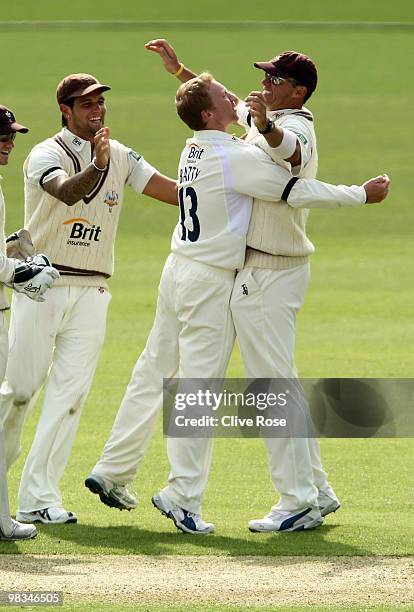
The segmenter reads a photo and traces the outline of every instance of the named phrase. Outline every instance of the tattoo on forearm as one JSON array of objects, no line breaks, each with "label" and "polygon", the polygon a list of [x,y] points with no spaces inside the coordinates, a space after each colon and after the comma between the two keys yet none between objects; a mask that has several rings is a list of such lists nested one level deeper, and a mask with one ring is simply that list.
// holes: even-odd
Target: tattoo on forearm
[{"label": "tattoo on forearm", "polygon": [[85,169],[73,176],[63,180],[58,177],[56,179],[44,184],[44,190],[51,195],[70,206],[76,203],[90,193],[102,174],[90,163]]}]

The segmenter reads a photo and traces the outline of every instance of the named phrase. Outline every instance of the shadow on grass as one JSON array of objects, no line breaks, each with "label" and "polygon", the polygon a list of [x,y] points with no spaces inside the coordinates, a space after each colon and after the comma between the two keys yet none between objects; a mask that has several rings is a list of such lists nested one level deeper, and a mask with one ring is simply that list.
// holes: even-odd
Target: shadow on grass
[{"label": "shadow on grass", "polygon": [[[169,533],[141,529],[135,526],[94,526],[77,523],[77,525],[56,525],[40,526],[40,535],[43,533],[58,544],[62,542],[70,542],[77,546],[73,554],[63,550],[62,555],[79,554],[97,554],[188,555],[221,555],[233,557],[240,556],[265,556],[269,557],[288,556],[364,556],[372,554],[370,550],[347,543],[335,541],[325,538],[336,526],[325,525],[313,531],[303,532],[264,534],[251,534],[247,531],[245,537],[230,537],[217,535],[195,536],[176,531]],[[21,551],[15,549],[3,552],[17,553]],[[3,558],[3,564],[8,562]]]}]

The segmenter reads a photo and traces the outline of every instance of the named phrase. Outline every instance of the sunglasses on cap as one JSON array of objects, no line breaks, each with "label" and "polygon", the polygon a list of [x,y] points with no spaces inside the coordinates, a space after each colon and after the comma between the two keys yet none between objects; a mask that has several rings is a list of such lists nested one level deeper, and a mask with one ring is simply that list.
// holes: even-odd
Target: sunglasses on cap
[{"label": "sunglasses on cap", "polygon": [[10,142],[14,141],[16,137],[16,133],[14,132],[9,134],[4,135],[0,135],[0,143],[3,143]]},{"label": "sunglasses on cap", "polygon": [[298,86],[300,85],[294,78],[286,77],[273,76],[268,73],[265,73],[265,78],[269,80],[273,85],[281,85],[286,81],[287,81],[293,86]]}]

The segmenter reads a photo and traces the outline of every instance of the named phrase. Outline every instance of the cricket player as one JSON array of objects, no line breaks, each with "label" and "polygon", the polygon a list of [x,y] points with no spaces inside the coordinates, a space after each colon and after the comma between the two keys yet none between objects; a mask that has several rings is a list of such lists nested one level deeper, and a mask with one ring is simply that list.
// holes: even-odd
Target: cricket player
[{"label": "cricket player", "polygon": [[[275,202],[284,201],[284,205],[296,208],[312,206],[322,207],[359,206],[367,201],[378,201],[385,197],[386,190],[381,179],[373,179],[361,187],[332,186],[315,180],[296,179],[286,170],[277,165],[260,149],[226,133],[227,127],[237,119],[235,98],[209,74],[204,73],[182,85],[175,96],[178,115],[195,133],[187,142],[181,156],[178,172],[179,184],[180,218],[172,237],[172,252],[166,262],[160,283],[155,321],[144,350],[137,362],[110,436],[101,456],[84,484],[106,504],[123,509],[131,509],[136,506],[136,498],[118,495],[135,476],[137,468],[149,445],[162,403],[162,378],[222,378],[225,374],[235,337],[230,308],[236,270],[243,265],[253,197]],[[201,498],[206,485],[211,461],[212,440],[199,438],[183,439],[168,438],[168,452],[171,468],[168,486],[152,498],[154,506],[173,521],[178,529],[191,534],[205,534],[214,531],[214,525],[203,520],[201,513]],[[307,517],[306,521],[309,528],[322,519],[318,510],[317,516]]]},{"label": "cricket player", "polygon": [[[246,259],[236,278],[230,306],[246,373],[249,378],[295,378],[297,374],[294,358],[296,316],[304,300],[310,277],[309,257],[316,250],[306,234],[306,222],[310,211],[286,206],[281,202],[275,204],[255,199],[247,239]],[[262,83],[263,91],[252,91],[244,102],[238,99],[238,120],[248,131],[245,141],[261,148],[279,165],[291,171],[294,177],[315,178],[318,164],[317,147],[313,115],[304,105],[317,87],[317,69],[315,63],[306,55],[289,50],[268,61],[253,64],[264,72]],[[278,531],[295,525],[294,517],[298,516],[300,529],[302,513],[318,507],[323,517],[341,507],[338,498],[329,484],[321,463],[318,438],[265,438],[272,482],[280,497],[279,501],[263,519],[250,521],[249,526],[252,531]],[[172,46],[164,38],[148,42],[146,48],[159,54],[167,71],[184,82],[196,75],[179,61]]]},{"label": "cricket player", "polygon": [[[0,377],[2,381],[5,375],[8,353],[8,340],[7,323],[5,312],[9,307],[4,287],[8,286],[31,300],[44,301],[43,295],[59,275],[56,269],[49,266],[47,258],[42,255],[27,259],[24,252],[23,261],[7,256],[4,232],[5,220],[5,206],[3,194],[0,185]],[[6,443],[3,425],[0,418],[0,541],[9,541],[30,539],[35,537],[37,533],[36,527],[32,524],[23,524],[11,518],[9,504],[7,485],[6,450]],[[13,112],[4,106],[0,106],[0,166],[7,166],[14,146],[16,133],[27,133],[29,129],[16,122]],[[9,239],[12,244],[17,257],[22,246],[20,242],[27,238],[27,234],[20,232],[15,234]]]},{"label": "cricket player", "polygon": [[36,250],[47,250],[61,277],[42,305],[14,297],[11,324],[12,341],[6,378],[0,393],[0,412],[3,416],[7,442],[7,466],[11,464],[20,454],[20,436],[25,416],[33,405],[40,387],[45,383],[45,394],[40,418],[33,443],[25,464],[20,486],[18,520],[23,522],[60,523],[76,523],[76,513],[63,508],[59,484],[69,457],[84,403],[90,387],[104,339],[107,311],[111,296],[108,290],[107,280],[113,273],[114,244],[125,186],[130,186],[137,192],[177,205],[176,182],[158,173],[140,154],[109,137],[109,130],[104,124],[106,109],[104,94],[110,87],[101,83],[92,75],[80,73],[66,76],[57,86],[57,100],[62,117],[63,130],[34,147],[24,164],[25,200],[25,226],[31,233]]},{"label": "cricket player", "polygon": [[[307,210],[293,211],[277,205],[269,209],[267,201],[255,200],[247,240],[246,258],[243,269],[238,271],[231,303],[231,309],[246,371],[248,377],[295,378],[297,374],[294,358],[296,316],[303,303],[310,278],[309,256],[316,250],[306,234]],[[308,56],[295,52],[285,52],[267,62],[255,62],[255,67],[263,70],[263,92],[252,91],[246,99],[246,106],[240,101],[238,105],[239,122],[248,130],[246,142],[256,144],[268,153],[275,162],[291,169],[295,177],[316,178],[318,164],[317,147],[313,115],[304,105],[317,87],[317,67]],[[248,525],[251,531],[281,531],[285,525],[300,524],[300,518],[307,509],[318,505],[322,518],[341,507],[322,467],[317,437],[282,438],[264,438],[267,449],[271,479],[280,499],[263,519],[251,520]],[[240,290],[247,286],[247,295]]]}]

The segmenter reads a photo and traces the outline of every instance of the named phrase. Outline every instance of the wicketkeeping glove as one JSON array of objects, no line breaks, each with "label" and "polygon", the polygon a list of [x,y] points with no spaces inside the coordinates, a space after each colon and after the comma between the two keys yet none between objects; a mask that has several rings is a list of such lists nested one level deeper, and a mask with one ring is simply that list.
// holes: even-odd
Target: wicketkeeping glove
[{"label": "wicketkeeping glove", "polygon": [[6,238],[6,251],[7,257],[18,259],[24,261],[27,257],[31,257],[35,255],[35,250],[29,231],[25,229],[20,229]]},{"label": "wicketkeeping glove", "polygon": [[8,285],[16,291],[24,294],[31,299],[40,302],[46,301],[43,295],[47,289],[51,287],[56,279],[59,278],[59,273],[55,268],[51,266],[50,262],[45,254],[39,254],[32,258],[28,257],[25,261],[16,260],[15,272],[13,280]]}]

